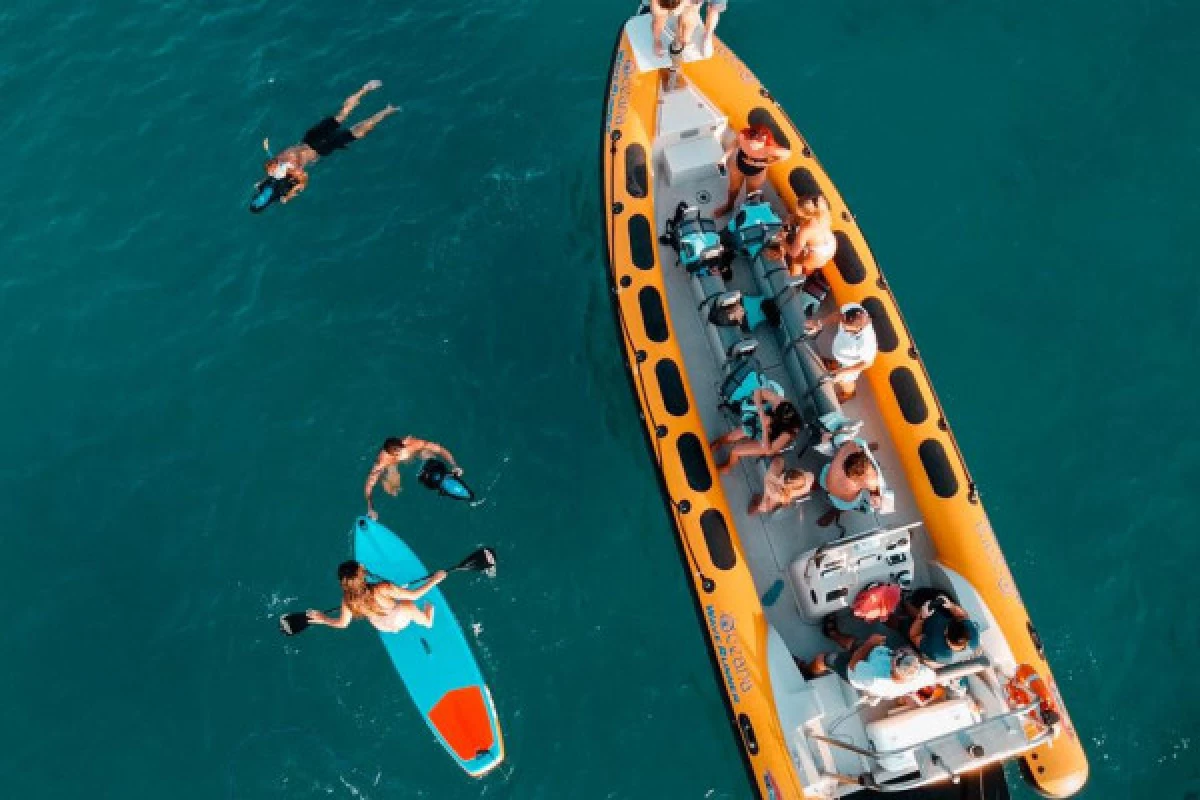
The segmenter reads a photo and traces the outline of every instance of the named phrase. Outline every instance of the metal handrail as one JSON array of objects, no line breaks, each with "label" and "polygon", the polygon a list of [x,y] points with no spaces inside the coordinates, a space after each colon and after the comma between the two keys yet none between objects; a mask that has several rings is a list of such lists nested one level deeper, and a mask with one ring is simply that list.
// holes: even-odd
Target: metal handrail
[{"label": "metal handrail", "polygon": [[982,768],[990,764],[1016,757],[1049,741],[1054,735],[1053,729],[1047,728],[1029,741],[1023,746],[975,760],[961,772],[956,772],[943,765],[938,764],[943,774],[926,777],[922,776],[904,781],[884,783],[878,783],[871,779],[863,786],[882,792],[898,792],[930,785],[948,779],[956,784],[961,778],[962,774]]},{"label": "metal handrail", "polygon": [[924,520],[917,521],[893,528],[876,527],[851,536],[831,541],[819,546],[814,552],[810,560],[815,563],[817,559],[825,555],[830,551],[843,546],[866,540],[877,535],[907,532],[911,534],[912,530],[924,525]]},{"label": "metal handrail", "polygon": [[[971,732],[1007,719],[1021,716],[1037,709],[1040,705],[1040,699],[984,720],[974,725],[905,747],[884,751],[865,748],[815,733],[807,734],[810,738],[878,762],[882,758],[911,753],[922,748],[928,748],[937,743],[966,735]],[[939,765],[943,774],[932,776],[921,776],[905,781],[883,784],[877,783],[868,775],[862,776],[870,781],[862,783],[865,787],[887,792],[898,791],[927,785],[946,779],[957,781],[961,774]],[[992,757],[979,759],[967,769],[982,767],[997,760],[1010,758],[1038,747],[1054,736],[1053,726],[1047,726],[1044,730],[1020,747]],[[936,753],[933,760],[937,764]]]}]

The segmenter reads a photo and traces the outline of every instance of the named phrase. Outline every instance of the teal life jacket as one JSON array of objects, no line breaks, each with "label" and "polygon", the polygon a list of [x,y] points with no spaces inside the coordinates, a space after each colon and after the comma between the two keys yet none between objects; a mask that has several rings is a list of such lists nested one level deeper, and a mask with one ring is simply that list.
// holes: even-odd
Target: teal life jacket
[{"label": "teal life jacket", "polygon": [[761,193],[756,192],[751,195],[732,217],[728,225],[728,230],[732,240],[741,251],[750,259],[756,258],[763,246],[777,235],[782,228],[782,221],[767,202],[762,198]]},{"label": "teal life jacket", "polygon": [[699,209],[691,206],[685,202],[681,202],[673,215],[666,223],[666,232],[661,238],[662,242],[671,246],[677,253],[679,265],[685,268],[689,273],[722,271],[728,264],[727,251],[718,232],[715,221],[702,215]]}]

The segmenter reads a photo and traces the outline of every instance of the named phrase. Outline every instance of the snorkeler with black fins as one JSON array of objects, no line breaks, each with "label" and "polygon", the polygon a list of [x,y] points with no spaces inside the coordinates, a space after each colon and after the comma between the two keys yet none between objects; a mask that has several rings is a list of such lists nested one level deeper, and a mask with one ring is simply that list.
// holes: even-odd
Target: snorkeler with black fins
[{"label": "snorkeler with black fins", "polygon": [[[347,98],[337,114],[323,119],[307,131],[300,143],[287,148],[265,162],[264,167],[268,177],[255,186],[257,193],[250,206],[251,211],[259,212],[276,200],[286,204],[307,187],[308,177],[305,167],[367,135],[378,123],[398,110],[395,106],[389,105],[367,119],[348,128],[342,125],[368,92],[381,88],[383,82],[372,79]],[[269,152],[269,142],[264,140],[264,148]]]},{"label": "snorkeler with black fins", "polygon": [[394,496],[401,490],[401,480],[398,466],[420,459],[424,462],[417,480],[427,488],[436,490],[442,495],[464,500],[474,500],[474,493],[459,479],[463,471],[451,453],[442,445],[410,436],[387,438],[378,452],[374,463],[367,476],[364,488],[368,516],[375,520],[379,517],[372,504],[372,494],[376,485],[382,479],[383,490]]}]

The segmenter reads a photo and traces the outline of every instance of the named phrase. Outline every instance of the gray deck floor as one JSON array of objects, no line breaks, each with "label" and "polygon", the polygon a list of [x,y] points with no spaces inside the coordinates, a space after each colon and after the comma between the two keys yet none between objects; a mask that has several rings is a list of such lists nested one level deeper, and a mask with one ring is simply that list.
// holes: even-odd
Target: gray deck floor
[{"label": "gray deck floor", "polygon": [[[750,516],[746,511],[751,496],[762,490],[761,465],[744,460],[722,480],[733,517],[732,523],[752,573],[761,598],[776,600],[764,606],[770,623],[779,631],[793,654],[807,659],[830,647],[817,624],[808,622],[799,614],[786,570],[789,564],[805,552],[834,539],[879,527],[899,527],[920,519],[891,442],[877,412],[872,392],[865,379],[860,379],[857,395],[844,406],[847,416],[865,421],[861,436],[879,445],[875,455],[896,497],[895,512],[881,517],[853,512],[842,514],[839,526],[819,527],[815,522],[830,506],[819,488],[804,502],[768,515]],[[676,267],[676,255],[669,246],[660,244],[660,263],[664,265],[668,307],[677,340],[682,350],[688,379],[710,441],[729,430],[730,422],[718,409],[718,387],[723,374],[706,332],[707,321],[697,310],[690,275]],[[711,178],[668,187],[660,181],[655,191],[657,233],[662,234],[665,221],[681,200],[702,208],[708,216],[726,194],[726,184],[714,168]],[[755,332],[760,344],[757,355],[768,375],[783,386],[788,397],[799,395],[781,363],[780,345],[772,329],[765,326]],[[751,295],[759,293],[749,263],[740,256],[734,265],[734,278],[729,287]],[[918,569],[913,579],[921,581],[923,563],[933,555],[922,529],[913,535],[913,557]],[[797,463],[813,473],[827,460],[810,450]],[[777,196],[767,190],[777,213],[783,210]],[[830,296],[820,313],[829,313],[834,307]],[[828,346],[820,339],[818,349]]]}]

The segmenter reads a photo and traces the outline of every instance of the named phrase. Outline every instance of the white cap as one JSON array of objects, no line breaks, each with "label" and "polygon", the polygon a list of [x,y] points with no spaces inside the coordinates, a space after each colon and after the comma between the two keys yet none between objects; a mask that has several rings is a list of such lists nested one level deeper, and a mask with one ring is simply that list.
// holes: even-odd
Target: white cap
[{"label": "white cap", "polygon": [[856,310],[862,311],[866,314],[866,309],[861,304],[852,302],[841,305],[840,311],[843,315],[851,311]]},{"label": "white cap", "polygon": [[904,679],[911,678],[919,669],[920,663],[915,652],[908,648],[900,648],[894,652],[892,662],[893,670],[897,677]]}]

